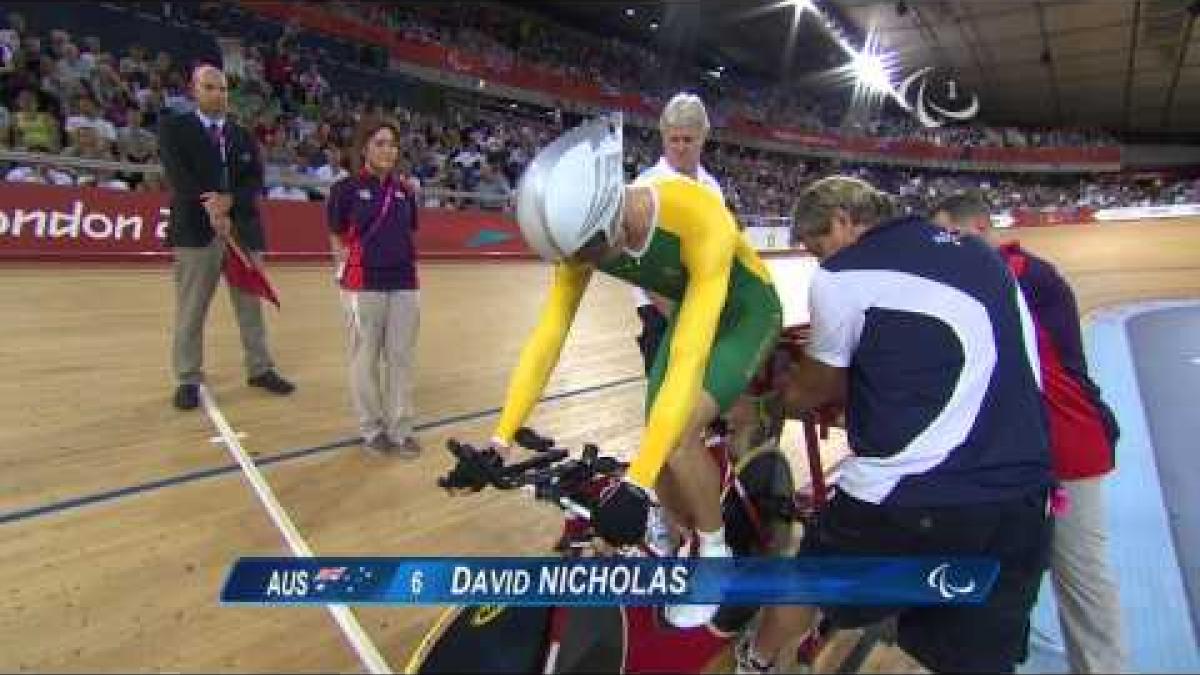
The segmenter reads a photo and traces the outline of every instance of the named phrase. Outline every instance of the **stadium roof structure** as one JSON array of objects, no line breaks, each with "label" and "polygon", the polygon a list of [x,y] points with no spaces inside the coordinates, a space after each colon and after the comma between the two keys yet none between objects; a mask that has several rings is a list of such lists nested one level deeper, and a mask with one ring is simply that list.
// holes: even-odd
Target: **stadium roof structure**
[{"label": "stadium roof structure", "polygon": [[834,4],[862,30],[875,30],[882,46],[896,51],[903,66],[910,70],[928,65],[951,69],[982,97],[982,118],[992,122],[1052,126],[1099,126],[1118,131],[1193,135],[1200,132],[1200,29],[1196,29],[1200,0],[909,0],[903,1],[833,0]]},{"label": "stadium roof structure", "polygon": [[1131,136],[1200,137],[1200,30],[1195,27],[1200,0],[636,0],[593,2],[577,0],[563,3],[523,3],[587,30],[652,44],[660,53],[677,54],[707,68],[724,63],[763,77],[818,81],[821,74],[848,61],[823,20],[832,19],[845,39],[861,50],[868,35],[876,36],[880,48],[897,56],[896,85],[906,75],[930,66],[946,71],[981,98],[980,118],[987,123],[1053,127],[1101,127]]}]

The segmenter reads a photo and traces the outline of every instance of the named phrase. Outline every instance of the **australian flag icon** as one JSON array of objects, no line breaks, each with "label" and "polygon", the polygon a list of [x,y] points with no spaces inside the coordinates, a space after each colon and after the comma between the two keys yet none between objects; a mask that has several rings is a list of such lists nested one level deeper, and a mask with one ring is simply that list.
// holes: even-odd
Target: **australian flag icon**
[{"label": "australian flag icon", "polygon": [[379,585],[382,580],[380,574],[370,566],[356,565],[358,566],[325,566],[317,568],[313,576],[314,590],[327,599],[343,599],[348,600],[359,599],[366,596]]}]

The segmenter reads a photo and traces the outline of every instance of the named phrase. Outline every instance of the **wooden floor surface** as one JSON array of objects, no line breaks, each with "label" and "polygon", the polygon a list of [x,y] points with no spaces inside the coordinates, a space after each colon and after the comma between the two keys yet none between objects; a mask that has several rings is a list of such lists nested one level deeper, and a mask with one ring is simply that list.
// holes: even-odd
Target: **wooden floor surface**
[{"label": "wooden floor surface", "polygon": [[[229,566],[237,556],[284,554],[284,542],[238,471],[221,470],[232,462],[202,411],[179,413],[170,406],[169,346],[172,305],[169,270],[159,267],[54,266],[0,266],[0,503],[0,671],[357,671],[361,668],[327,612],[320,608],[228,608],[215,602]],[[452,464],[442,448],[446,437],[480,441],[488,436],[510,367],[536,314],[549,276],[544,267],[530,263],[424,263],[417,399],[420,423],[439,423],[423,433],[426,454],[416,462],[391,461],[367,455],[355,446],[334,447],[266,466],[265,475],[304,536],[318,555],[533,554],[544,552],[555,534],[556,513],[513,494],[447,498],[432,482]],[[237,331],[223,290],[209,317],[206,350],[208,382],[247,450],[262,458],[347,440],[355,429],[347,392],[343,329],[337,293],[324,266],[285,266],[271,269],[284,303],[282,311],[269,310],[270,342],[281,371],[300,386],[291,398],[276,398],[245,386]],[[572,445],[594,440],[615,451],[628,451],[638,440],[643,391],[628,287],[598,276],[586,298],[548,393],[586,391],[541,405],[531,422]],[[1075,286],[1083,311],[1138,298],[1200,297],[1200,222],[1176,221],[1020,231],[1022,242],[1060,264]],[[391,664],[398,669],[438,609],[359,608],[354,611]],[[780,281],[793,305],[803,306],[803,280],[783,272]],[[157,481],[170,484],[102,500],[97,495]],[[867,670],[889,668],[885,648],[864,663]]]}]

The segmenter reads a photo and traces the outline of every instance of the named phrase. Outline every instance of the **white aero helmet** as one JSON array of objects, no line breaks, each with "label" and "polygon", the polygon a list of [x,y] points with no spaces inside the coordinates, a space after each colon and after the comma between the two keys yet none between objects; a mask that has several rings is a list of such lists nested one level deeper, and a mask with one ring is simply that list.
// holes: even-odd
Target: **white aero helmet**
[{"label": "white aero helmet", "polygon": [[622,213],[624,190],[622,115],[618,113],[598,117],[568,131],[539,151],[524,171],[517,188],[516,218],[527,245],[543,259],[556,262],[571,256],[587,245],[597,243],[600,234],[608,244],[614,242]]}]

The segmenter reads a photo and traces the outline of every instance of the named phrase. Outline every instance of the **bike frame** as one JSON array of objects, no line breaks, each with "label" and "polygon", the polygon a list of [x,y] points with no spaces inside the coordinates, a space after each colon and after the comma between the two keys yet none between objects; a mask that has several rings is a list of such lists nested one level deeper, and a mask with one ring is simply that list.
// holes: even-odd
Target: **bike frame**
[{"label": "bike frame", "polygon": [[[609,670],[625,673],[664,672],[702,672],[711,668],[724,652],[733,636],[753,615],[757,608],[724,607],[712,624],[684,630],[666,624],[656,606],[629,606],[610,609],[620,614],[620,656],[612,663],[590,664],[590,671]],[[739,472],[764,453],[778,452],[777,448],[756,448],[736,458],[731,455],[729,434],[718,435],[707,445],[722,476],[722,505],[731,497],[744,510],[759,550],[768,551],[774,545],[762,514],[739,477]],[[832,415],[827,412],[810,412],[801,417],[810,482],[808,491],[792,490],[786,516],[793,522],[809,523],[827,502],[829,488],[826,482],[819,440],[826,438]],[[583,616],[579,609],[558,606],[547,608],[520,608],[543,635],[537,657],[542,673],[557,672],[572,618]],[[581,511],[576,504],[556,500],[565,513],[563,529],[555,550],[566,556],[582,556],[595,549],[589,514]],[[455,607],[443,613],[412,655],[405,672],[420,672],[430,654],[470,608]],[[795,326],[785,330],[774,358],[795,358],[807,337],[806,326]],[[593,476],[580,492],[593,500],[617,476]],[[766,369],[767,375],[756,383],[759,392],[771,390],[772,369]],[[636,548],[637,555],[658,556],[644,543]],[[504,607],[492,608],[492,620],[506,611]],[[632,555],[631,550],[616,550],[616,555]],[[475,607],[475,618],[484,610]],[[548,444],[535,449],[549,451]],[[693,532],[689,542],[697,541]]]}]

